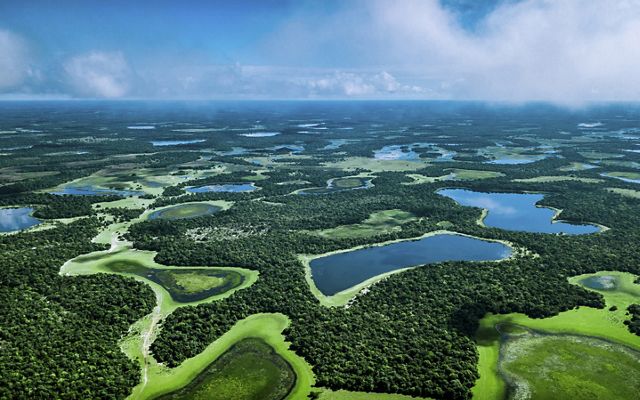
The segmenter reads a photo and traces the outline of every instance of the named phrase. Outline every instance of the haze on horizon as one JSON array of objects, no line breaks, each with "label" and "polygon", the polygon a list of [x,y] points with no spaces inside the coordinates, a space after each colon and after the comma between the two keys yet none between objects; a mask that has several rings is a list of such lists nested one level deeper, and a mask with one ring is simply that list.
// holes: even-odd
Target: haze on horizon
[{"label": "haze on horizon", "polygon": [[82,0],[38,1],[0,1],[0,99],[80,98],[143,99],[408,99],[515,101],[546,101],[577,106],[592,101],[640,101],[640,0],[397,0],[307,1],[285,0],[199,1],[167,1],[141,2]]}]

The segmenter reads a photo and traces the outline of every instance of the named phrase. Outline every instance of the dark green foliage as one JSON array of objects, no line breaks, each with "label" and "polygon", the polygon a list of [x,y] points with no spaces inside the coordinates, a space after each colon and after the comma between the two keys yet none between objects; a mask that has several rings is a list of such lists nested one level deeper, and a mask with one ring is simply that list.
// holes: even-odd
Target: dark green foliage
[{"label": "dark green foliage", "polygon": [[626,308],[631,317],[630,319],[625,321],[625,324],[628,326],[629,330],[639,336],[640,336],[640,304],[633,304]]}]

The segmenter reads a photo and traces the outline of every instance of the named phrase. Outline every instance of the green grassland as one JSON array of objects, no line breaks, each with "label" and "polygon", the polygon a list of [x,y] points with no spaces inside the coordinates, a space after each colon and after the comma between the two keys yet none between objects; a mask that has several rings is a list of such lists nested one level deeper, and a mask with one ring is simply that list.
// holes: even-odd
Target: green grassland
[{"label": "green grassland", "polygon": [[[501,336],[495,327],[502,324],[513,324],[549,334],[579,335],[602,339],[634,349],[640,350],[640,337],[632,334],[623,323],[627,318],[625,311],[628,306],[640,299],[640,285],[634,284],[634,275],[626,273],[602,271],[595,274],[588,274],[570,278],[570,282],[574,284],[580,284],[588,278],[606,276],[614,276],[617,282],[616,288],[611,290],[595,290],[604,296],[606,303],[606,309],[597,309],[586,307],[582,307],[561,313],[553,317],[542,319],[533,319],[522,314],[488,315],[480,321],[480,326],[476,335],[479,354],[479,361],[478,368],[480,377],[473,390],[474,398],[481,399],[496,399],[503,398],[506,393],[506,386],[499,372],[499,367]],[[608,309],[613,306],[617,306],[614,311]],[[572,379],[568,374],[566,379]]]},{"label": "green grassland", "polygon": [[318,234],[325,237],[338,238],[369,237],[384,234],[402,229],[402,225],[416,220],[415,216],[408,212],[400,210],[385,210],[373,213],[365,220],[361,223],[357,224],[340,226],[339,227],[327,229],[316,232]]},{"label": "green grassland", "polygon": [[584,183],[600,183],[604,180],[593,178],[588,178],[573,176],[541,176],[537,177],[524,179],[514,179],[513,182],[530,183],[551,183],[555,182],[576,181]]},{"label": "green grassland", "polygon": [[568,165],[563,167],[558,168],[559,171],[565,172],[582,171],[594,168],[589,164],[578,162],[572,162]]},{"label": "green grassland", "polygon": [[630,189],[616,188],[607,188],[608,191],[626,197],[640,199],[640,191]]},{"label": "green grassland", "polygon": [[335,168],[347,171],[353,171],[361,169],[369,170],[374,173],[379,172],[392,171],[390,172],[407,171],[414,171],[423,168],[429,164],[422,160],[409,161],[401,160],[383,160],[365,157],[346,157],[345,159],[337,162],[323,163],[324,166],[328,168]]},{"label": "green grassland", "polygon": [[[311,367],[301,358],[289,349],[289,343],[285,341],[281,333],[289,324],[288,318],[281,314],[256,314],[238,322],[224,335],[212,343],[202,352],[196,356],[186,360],[176,368],[168,368],[157,364],[152,358],[149,368],[146,383],[142,383],[135,388],[129,399],[153,399],[180,389],[192,382],[211,364],[236,344],[248,338],[259,339],[274,349],[277,353],[295,373],[295,381],[286,398],[291,399],[305,399],[310,392],[315,380]],[[249,361],[245,359],[230,369],[222,371],[213,393],[199,393],[210,396],[205,398],[223,398],[215,397],[217,390],[224,394],[231,393],[235,389],[243,387],[245,391],[259,387],[265,376],[256,377],[254,372],[249,373],[246,368],[241,368]],[[273,366],[269,366],[269,373],[274,373]],[[226,397],[232,399],[238,397]]]},{"label": "green grassland", "polygon": [[406,185],[414,185],[437,182],[446,178],[450,176],[451,175],[445,175],[437,177],[431,177],[419,174],[407,174],[406,176],[412,179],[412,182],[404,182],[401,184]]},{"label": "green grassland", "polygon": [[180,399],[199,400],[280,400],[285,398],[295,383],[296,375],[291,367],[277,352],[261,339],[255,338],[247,338],[238,342],[213,362],[197,377],[185,387],[173,393],[158,398],[162,400]]},{"label": "green grassland", "polygon": [[461,169],[448,169],[453,176],[451,179],[454,180],[477,180],[495,178],[504,176],[504,174],[500,172],[491,171],[483,170]]},{"label": "green grassland", "polygon": [[550,399],[555,398],[600,399],[635,399],[640,391],[640,352],[630,350],[625,347],[602,340],[581,336],[525,334],[506,340],[501,350],[503,358],[501,362],[502,370],[513,384],[512,398]]},{"label": "green grassland", "polygon": [[609,172],[605,174],[610,177],[627,179],[640,180],[640,173],[636,172]]},{"label": "green grassland", "polygon": [[154,218],[168,220],[182,219],[193,218],[212,214],[221,210],[221,207],[207,203],[186,203],[157,210],[148,215],[148,218],[152,219]]},{"label": "green grassland", "polygon": [[334,391],[327,389],[322,389],[318,397],[319,400],[398,400],[425,399],[427,398],[419,398],[405,395],[395,394],[375,393],[357,392],[342,390]]},{"label": "green grassland", "polygon": [[610,153],[594,151],[582,151],[584,152],[579,152],[580,155],[585,158],[592,160],[609,159],[622,157],[623,155],[615,153]]}]

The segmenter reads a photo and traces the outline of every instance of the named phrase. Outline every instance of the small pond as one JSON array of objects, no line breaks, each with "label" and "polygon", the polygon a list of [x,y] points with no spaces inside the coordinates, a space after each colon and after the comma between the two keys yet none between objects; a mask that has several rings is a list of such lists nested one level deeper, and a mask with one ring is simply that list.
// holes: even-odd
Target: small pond
[{"label": "small pond", "polygon": [[601,290],[612,290],[616,289],[617,283],[617,277],[610,275],[605,275],[601,276],[591,276],[578,281],[583,285],[588,288],[592,289]]},{"label": "small pond", "polygon": [[378,275],[413,266],[449,261],[492,261],[504,259],[511,255],[511,248],[499,242],[492,242],[455,234],[438,234],[417,240],[396,242],[381,246],[376,246],[334,254],[313,259],[310,263],[312,278],[316,286],[323,294],[330,296],[354,286]]},{"label": "small pond", "polygon": [[508,230],[541,233],[589,234],[599,232],[600,228],[594,225],[584,224],[574,224],[558,221],[553,221],[556,212],[549,208],[535,206],[545,196],[541,194],[506,193],[489,193],[479,192],[463,189],[443,189],[436,193],[455,200],[461,205],[482,208],[488,211],[487,215],[483,221],[486,226]]},{"label": "small pond", "polygon": [[0,232],[13,232],[29,228],[37,225],[42,222],[32,216],[33,208],[24,208],[6,208],[0,209]]},{"label": "small pond", "polygon": [[234,183],[216,184],[193,187],[187,187],[186,191],[190,193],[204,193],[231,192],[249,192],[253,191],[257,189],[253,182],[247,183]]}]

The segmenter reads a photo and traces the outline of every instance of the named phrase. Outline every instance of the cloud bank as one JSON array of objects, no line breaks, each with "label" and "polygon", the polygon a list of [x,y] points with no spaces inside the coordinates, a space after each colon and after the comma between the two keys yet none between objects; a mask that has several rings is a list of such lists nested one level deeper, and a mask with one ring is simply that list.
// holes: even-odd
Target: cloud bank
[{"label": "cloud bank", "polygon": [[27,44],[22,38],[11,32],[4,30],[0,30],[0,91],[12,89],[20,85],[25,80],[29,73],[29,58]]},{"label": "cloud bank", "polygon": [[[484,7],[473,24],[465,23],[456,11],[456,0],[448,0],[445,5],[436,0],[355,0],[336,3],[335,7],[321,7],[315,2],[297,2],[287,18],[248,45],[250,56],[241,63],[213,64],[200,54],[190,54],[187,46],[178,54],[163,54],[161,59],[126,47],[116,51],[97,50],[68,56],[57,67],[48,65],[56,60],[40,60],[34,71],[57,71],[39,78],[50,83],[32,86],[33,74],[26,45],[16,34],[0,30],[0,92],[36,92],[41,88],[78,97],[217,98],[401,98],[501,100],[512,101],[543,100],[572,105],[593,101],[639,101],[640,94],[640,0],[495,0],[492,7]],[[193,37],[194,42],[207,40],[204,32],[202,37]]]},{"label": "cloud bank", "polygon": [[71,58],[65,62],[64,67],[68,82],[77,95],[90,97],[116,98],[125,96],[129,90],[130,84],[131,70],[123,54],[119,52],[104,52],[94,51],[89,53],[76,56]]}]

